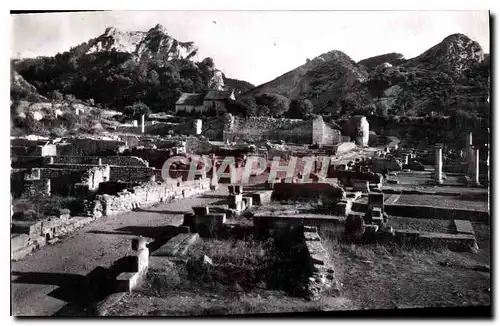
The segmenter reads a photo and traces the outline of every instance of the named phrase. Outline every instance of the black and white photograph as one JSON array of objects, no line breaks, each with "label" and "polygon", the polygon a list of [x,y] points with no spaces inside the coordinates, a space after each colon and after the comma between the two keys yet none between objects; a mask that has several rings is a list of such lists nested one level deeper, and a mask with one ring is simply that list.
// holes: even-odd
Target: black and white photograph
[{"label": "black and white photograph", "polygon": [[113,10],[10,13],[10,172],[10,314],[15,317],[234,317],[336,317],[391,316],[492,317],[491,145],[492,141],[491,72],[490,60],[493,13],[487,10],[281,10]]}]

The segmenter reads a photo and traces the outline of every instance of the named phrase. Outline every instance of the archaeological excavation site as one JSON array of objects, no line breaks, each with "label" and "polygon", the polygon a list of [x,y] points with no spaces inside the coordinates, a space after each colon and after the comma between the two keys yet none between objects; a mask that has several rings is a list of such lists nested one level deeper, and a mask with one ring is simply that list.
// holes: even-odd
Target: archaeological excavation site
[{"label": "archaeological excavation site", "polygon": [[178,42],[159,24],[145,32],[124,32],[109,26],[101,36],[51,57],[12,59],[10,165],[11,239],[11,312],[13,316],[101,317],[136,316],[256,316],[489,316],[491,312],[491,241],[490,186],[489,55],[464,34],[453,34],[412,60],[396,53],[372,57],[356,62],[340,51],[330,51],[261,86],[228,77],[215,67],[213,58],[197,59],[198,48],[191,42]]}]

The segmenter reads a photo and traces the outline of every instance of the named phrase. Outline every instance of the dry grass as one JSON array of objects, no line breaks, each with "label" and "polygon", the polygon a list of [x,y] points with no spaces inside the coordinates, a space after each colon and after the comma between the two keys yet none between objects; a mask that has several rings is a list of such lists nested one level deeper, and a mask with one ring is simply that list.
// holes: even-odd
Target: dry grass
[{"label": "dry grass", "polygon": [[352,304],[362,309],[379,309],[401,307],[432,307],[441,306],[445,307],[479,305],[490,305],[490,273],[476,270],[474,266],[481,265],[482,250],[476,255],[452,252],[446,249],[438,250],[426,250],[407,246],[353,245],[342,243],[337,236],[331,236],[331,233],[323,232],[324,245],[334,260],[337,274],[342,283],[343,295],[352,300]]},{"label": "dry grass", "polygon": [[258,268],[267,266],[272,259],[275,251],[274,242],[270,239],[264,242],[251,239],[244,240],[236,239],[225,240],[211,239],[202,239],[192,246],[189,252],[189,256],[197,258],[205,255],[211,258],[214,264],[220,264],[229,265],[242,268]]}]

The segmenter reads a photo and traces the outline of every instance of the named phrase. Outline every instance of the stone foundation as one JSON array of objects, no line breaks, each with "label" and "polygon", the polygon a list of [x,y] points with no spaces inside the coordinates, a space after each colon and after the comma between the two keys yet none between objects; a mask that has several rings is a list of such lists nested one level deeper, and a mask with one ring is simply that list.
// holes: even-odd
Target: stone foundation
[{"label": "stone foundation", "polygon": [[307,283],[307,294],[309,299],[314,300],[319,299],[322,292],[328,291],[328,295],[338,295],[340,291],[340,287],[335,273],[334,266],[327,252],[322,245],[320,236],[318,235],[316,227],[304,226],[304,238],[309,258],[309,264],[310,276]]},{"label": "stone foundation", "polygon": [[154,182],[148,183],[125,190],[113,196],[109,195],[100,195],[96,196],[97,200],[101,201],[104,215],[112,215],[133,210],[137,208],[146,207],[157,203],[170,201],[193,196],[205,192],[210,191],[210,180],[209,178],[190,181],[180,182],[179,185],[170,183],[158,182]]}]

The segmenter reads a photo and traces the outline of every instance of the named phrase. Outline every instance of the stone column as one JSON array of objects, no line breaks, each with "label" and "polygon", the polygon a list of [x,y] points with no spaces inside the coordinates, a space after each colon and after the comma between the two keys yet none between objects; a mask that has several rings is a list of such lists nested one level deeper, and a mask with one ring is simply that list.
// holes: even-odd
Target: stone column
[{"label": "stone column", "polygon": [[467,169],[467,174],[471,177],[474,173],[474,155],[472,147],[472,133],[468,133],[467,135],[466,142],[466,149]]},{"label": "stone column", "polygon": [[443,183],[442,176],[442,144],[439,144],[435,145],[435,180],[438,184],[442,184]]},{"label": "stone column", "polygon": [[408,157],[410,156],[407,154],[403,154],[403,164],[408,164],[409,162]]},{"label": "stone column", "polygon": [[143,133],[144,135],[145,131],[145,116],[144,113],[141,117],[141,133]]},{"label": "stone column", "polygon": [[473,151],[474,155],[473,154],[474,166],[473,181],[476,185],[479,184],[479,167],[480,163],[479,156],[479,148],[473,147]]}]

